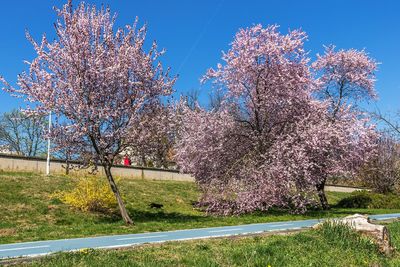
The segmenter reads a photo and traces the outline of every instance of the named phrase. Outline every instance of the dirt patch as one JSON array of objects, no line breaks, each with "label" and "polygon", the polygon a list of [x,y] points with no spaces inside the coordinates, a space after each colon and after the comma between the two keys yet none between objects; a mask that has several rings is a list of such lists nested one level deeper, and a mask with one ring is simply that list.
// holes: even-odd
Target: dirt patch
[{"label": "dirt patch", "polygon": [[11,211],[18,212],[23,212],[30,211],[34,210],[34,207],[31,205],[23,203],[19,203],[19,204],[14,205],[13,204],[12,209],[8,209]]},{"label": "dirt patch", "polygon": [[14,228],[2,228],[4,229],[0,229],[0,237],[12,236],[13,235],[17,232],[16,231]]}]

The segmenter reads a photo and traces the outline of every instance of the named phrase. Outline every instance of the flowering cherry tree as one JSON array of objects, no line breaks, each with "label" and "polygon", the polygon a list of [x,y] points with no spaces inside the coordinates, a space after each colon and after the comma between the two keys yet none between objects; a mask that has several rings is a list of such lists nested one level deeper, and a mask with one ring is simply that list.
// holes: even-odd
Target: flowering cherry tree
[{"label": "flowering cherry tree", "polygon": [[312,65],[313,69],[319,74],[318,80],[319,84],[319,92],[323,98],[329,101],[331,114],[335,118],[340,115],[341,111],[348,108],[351,105],[356,105],[358,101],[365,100],[376,99],[377,95],[375,88],[375,73],[377,69],[377,64],[364,50],[360,51],[353,49],[335,51],[335,46],[327,46],[323,55],[317,55],[317,59]]},{"label": "flowering cherry tree", "polygon": [[317,193],[322,208],[328,208],[324,188],[327,177],[331,175],[352,172],[373,150],[372,141],[374,137],[374,131],[367,123],[366,118],[362,120],[348,108],[343,107],[340,119],[332,120],[329,101],[321,100],[314,97],[315,92],[320,89],[321,82],[312,72],[310,61],[303,46],[306,34],[298,29],[285,34],[279,33],[277,25],[264,28],[260,25],[249,28],[239,30],[229,51],[223,54],[224,64],[218,64],[217,68],[208,70],[204,80],[211,80],[218,90],[225,93],[221,109],[210,111],[185,109],[177,149],[177,161],[183,170],[194,175],[204,194],[200,202],[207,206],[208,211],[223,214],[250,212],[256,210],[265,210],[277,206],[303,211],[313,202]]},{"label": "flowering cherry tree", "polygon": [[73,145],[78,154],[89,155],[92,163],[102,165],[112,190],[117,200],[122,218],[127,223],[132,223],[111,172],[115,157],[129,145],[125,140],[129,139],[130,130],[138,126],[140,115],[148,108],[159,104],[158,97],[170,94],[175,80],[168,75],[158,60],[163,51],[159,52],[154,42],[147,53],[144,48],[146,26],[138,27],[137,19],[133,25],[114,30],[115,17],[108,8],[99,10],[92,6],[82,3],[74,10],[70,1],[60,9],[56,9],[58,20],[55,25],[56,37],[54,41],[49,41],[44,35],[40,43],[28,36],[37,54],[36,58],[28,62],[29,70],[18,76],[18,87],[14,88],[3,79],[5,89],[19,96],[26,96],[33,104],[32,110],[41,113],[54,112],[58,117],[54,132],[69,138],[57,139],[65,147]]},{"label": "flowering cherry tree", "polygon": [[153,107],[147,109],[141,116],[138,126],[131,130],[129,138],[125,141],[129,144],[127,151],[138,159],[143,166],[146,166],[146,162],[150,159],[153,164],[152,167],[164,168],[168,168],[168,164],[171,159],[171,154],[176,138],[177,126],[174,106],[169,103],[164,104],[160,103],[159,105],[153,105]]}]

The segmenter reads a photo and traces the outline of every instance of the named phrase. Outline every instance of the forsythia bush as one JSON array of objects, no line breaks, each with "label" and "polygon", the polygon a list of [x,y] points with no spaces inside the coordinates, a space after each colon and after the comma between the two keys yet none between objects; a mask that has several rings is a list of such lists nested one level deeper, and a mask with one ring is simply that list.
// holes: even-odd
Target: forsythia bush
[{"label": "forsythia bush", "polygon": [[102,212],[107,211],[116,207],[117,206],[117,202],[113,193],[107,181],[104,177],[90,176],[85,176],[81,177],[78,177],[76,183],[74,187],[71,191],[62,192],[58,192],[53,195],[54,197],[59,199],[63,202],[76,208],[86,212],[89,211],[98,211]]}]

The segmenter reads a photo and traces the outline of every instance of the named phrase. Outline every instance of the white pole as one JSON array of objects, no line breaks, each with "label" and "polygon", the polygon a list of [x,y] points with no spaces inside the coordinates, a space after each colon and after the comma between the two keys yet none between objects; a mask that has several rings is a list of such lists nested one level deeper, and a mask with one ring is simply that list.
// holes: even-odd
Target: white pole
[{"label": "white pole", "polygon": [[49,133],[48,139],[47,156],[46,173],[46,175],[49,175],[50,173],[50,141],[51,125],[51,117],[52,115],[50,110],[49,116],[49,120],[48,135]]}]

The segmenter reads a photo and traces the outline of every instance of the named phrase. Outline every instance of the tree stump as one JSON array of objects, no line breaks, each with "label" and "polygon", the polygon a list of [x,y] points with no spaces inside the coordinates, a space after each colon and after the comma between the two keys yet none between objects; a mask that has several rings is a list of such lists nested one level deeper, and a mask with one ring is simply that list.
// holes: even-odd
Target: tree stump
[{"label": "tree stump", "polygon": [[[360,214],[356,214],[340,219],[333,219],[328,221],[339,224],[347,225],[356,231],[373,239],[378,246],[380,251],[388,256],[393,250],[391,242],[390,234],[386,226],[373,224],[370,221],[368,217]],[[317,228],[321,226],[323,222],[314,226],[313,228]]]}]

